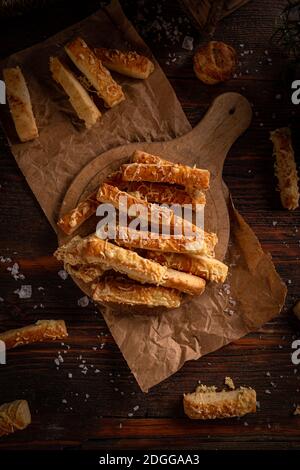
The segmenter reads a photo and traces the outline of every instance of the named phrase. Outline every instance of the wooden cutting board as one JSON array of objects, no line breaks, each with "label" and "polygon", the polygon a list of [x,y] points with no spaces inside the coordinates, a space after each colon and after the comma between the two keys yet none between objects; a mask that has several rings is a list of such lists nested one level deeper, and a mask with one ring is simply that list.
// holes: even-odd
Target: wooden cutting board
[{"label": "wooden cutting board", "polygon": [[[211,182],[210,189],[207,193],[207,201],[204,214],[206,230],[216,233],[219,241],[216,247],[216,257],[222,260],[226,254],[230,230],[230,225],[227,207],[222,188],[222,172],[225,159],[230,148],[235,141],[248,127],[251,121],[252,113],[251,106],[245,97],[236,93],[225,93],[215,99],[204,117],[198,125],[184,136],[166,142],[146,143],[134,143],[114,148],[101,154],[83,168],[71,184],[64,198],[60,213],[60,217],[73,208],[90,193],[113,171],[119,168],[121,164],[127,162],[134,150],[138,149],[161,156],[172,161],[207,169],[211,172]],[[96,226],[96,217],[88,221],[78,230],[78,234],[84,236],[94,231]],[[64,243],[69,238],[59,232],[59,244]]]}]

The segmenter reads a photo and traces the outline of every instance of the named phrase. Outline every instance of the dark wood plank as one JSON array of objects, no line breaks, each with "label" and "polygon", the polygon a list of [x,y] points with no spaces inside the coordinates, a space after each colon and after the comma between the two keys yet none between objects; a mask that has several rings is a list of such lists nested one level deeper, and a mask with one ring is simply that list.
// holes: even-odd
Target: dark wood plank
[{"label": "dark wood plank", "polygon": [[[197,361],[188,363],[175,375],[152,389],[148,394],[142,394],[100,315],[92,304],[81,309],[76,302],[83,295],[70,279],[62,282],[57,273],[61,266],[51,256],[57,245],[55,236],[9,151],[4,136],[0,134],[0,255],[19,263],[25,281],[15,281],[6,269],[13,263],[0,263],[0,296],[5,299],[0,304],[1,330],[27,324],[41,318],[65,318],[71,334],[65,344],[35,345],[8,352],[8,365],[1,369],[0,403],[23,397],[30,401],[34,423],[26,430],[0,440],[0,449],[52,449],[56,448],[113,449],[159,448],[164,449],[300,449],[300,420],[292,415],[294,404],[300,403],[300,381],[298,368],[291,363],[292,341],[300,336],[300,326],[291,313],[291,306],[300,296],[299,255],[299,211],[290,213],[281,209],[273,171],[273,162],[269,130],[289,123],[296,127],[300,108],[291,105],[289,87],[281,80],[285,61],[276,45],[269,43],[275,20],[285,2],[280,0],[253,0],[218,25],[215,37],[235,45],[241,63],[235,79],[213,87],[205,86],[196,79],[192,70],[192,53],[181,48],[185,34],[194,36],[195,47],[204,40],[187,19],[177,3],[168,1],[154,2],[147,0],[138,4],[132,0],[121,2],[126,12],[147,42],[169,78],[192,125],[199,121],[215,96],[224,91],[240,91],[253,103],[254,117],[250,130],[233,146],[225,163],[224,178],[230,189],[236,205],[254,230],[266,251],[271,253],[279,273],[288,284],[289,290],[285,309],[282,315],[255,332]],[[193,390],[199,380],[222,387],[225,375],[230,375],[238,385],[250,385],[256,388],[260,405],[258,413],[239,420],[200,423],[187,421],[182,410],[182,392]],[[24,17],[0,20],[0,58],[42,40],[94,11],[99,6],[99,1],[73,2],[71,11],[67,1],[62,0],[47,10],[31,12]],[[21,282],[33,285],[32,299],[20,301],[14,292]],[[294,132],[295,147],[299,156],[300,144],[299,132]],[[55,361],[59,352],[65,361],[57,368]],[[165,25],[160,32],[155,29],[155,20]],[[178,39],[173,39],[176,25],[179,31]],[[87,366],[87,373],[83,375],[80,365]],[[173,34],[166,35],[166,25]]]}]

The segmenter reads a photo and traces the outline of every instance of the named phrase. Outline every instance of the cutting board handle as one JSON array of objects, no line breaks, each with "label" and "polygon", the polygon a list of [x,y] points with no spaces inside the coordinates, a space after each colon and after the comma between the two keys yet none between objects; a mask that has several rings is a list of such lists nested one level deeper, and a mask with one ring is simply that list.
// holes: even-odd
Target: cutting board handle
[{"label": "cutting board handle", "polygon": [[252,117],[252,110],[250,104],[246,98],[237,93],[230,92],[222,94],[215,99],[204,117],[195,127],[192,131],[176,140],[182,147],[191,148],[190,143],[192,138],[194,151],[192,155],[187,153],[190,163],[198,165],[201,159],[201,167],[207,167],[214,176],[221,175],[226,156],[231,146],[242,133],[249,127]]}]

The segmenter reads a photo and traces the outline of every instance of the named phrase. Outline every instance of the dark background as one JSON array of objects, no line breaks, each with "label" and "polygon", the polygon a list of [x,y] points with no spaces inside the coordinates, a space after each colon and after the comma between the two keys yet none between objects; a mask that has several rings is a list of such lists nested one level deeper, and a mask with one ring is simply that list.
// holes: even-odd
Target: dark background
[{"label": "dark background", "polygon": [[[231,149],[224,168],[224,179],[231,191],[235,205],[256,233],[264,249],[272,254],[276,268],[289,288],[286,306],[281,316],[265,325],[261,330],[195,362],[189,362],[175,375],[144,394],[139,389],[102,318],[92,305],[82,309],[76,302],[83,295],[70,279],[64,281],[57,275],[61,265],[51,256],[57,244],[55,235],[26,183],[11,154],[4,135],[0,133],[0,256],[12,258],[12,263],[0,263],[0,308],[1,330],[22,326],[43,318],[66,319],[70,338],[64,343],[32,345],[9,352],[7,366],[0,366],[0,403],[22,398],[28,399],[32,411],[33,423],[26,430],[1,439],[0,449],[49,449],[62,448],[103,449],[138,448],[257,449],[300,449],[300,418],[292,415],[296,404],[300,404],[299,368],[291,363],[292,341],[300,338],[299,324],[291,312],[291,307],[300,296],[299,287],[299,211],[289,212],[281,208],[273,167],[272,147],[269,138],[269,131],[292,123],[295,148],[299,156],[299,107],[292,105],[290,85],[285,81],[286,60],[276,44],[270,42],[276,20],[286,2],[275,0],[253,0],[217,25],[214,38],[227,42],[236,48],[240,63],[236,78],[216,86],[206,86],[195,77],[192,68],[193,51],[185,51],[182,46],[184,35],[192,35],[195,46],[206,40],[193,26],[176,1],[161,2],[124,0],[121,6],[152,50],[170,81],[191,124],[196,125],[215,96],[226,91],[236,91],[245,95],[253,105],[254,117],[250,128]],[[0,18],[0,59],[44,39],[95,11],[100,2],[87,0],[75,2],[59,0],[46,7],[12,18]],[[237,385],[248,385],[256,388],[260,405],[257,414],[238,419],[209,422],[193,422],[184,417],[182,406],[182,394],[195,388],[199,379],[205,384],[222,386],[226,375],[231,376]],[[21,301],[14,292],[22,284],[32,284],[33,294],[31,299]],[[14,280],[7,268],[18,262],[24,280]],[[64,361],[58,368],[54,362],[60,353]],[[87,374],[82,373],[80,365],[87,366]],[[163,27],[159,32],[155,20]]]}]

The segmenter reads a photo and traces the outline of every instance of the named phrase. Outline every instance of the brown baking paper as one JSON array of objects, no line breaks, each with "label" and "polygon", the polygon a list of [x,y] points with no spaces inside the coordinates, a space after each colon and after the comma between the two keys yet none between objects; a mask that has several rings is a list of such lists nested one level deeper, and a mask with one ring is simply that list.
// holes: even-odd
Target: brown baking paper
[{"label": "brown baking paper", "polygon": [[[62,45],[76,35],[82,36],[91,46],[126,47],[151,55],[143,42],[126,18],[117,2],[113,2],[110,6],[40,44],[16,54],[0,64],[1,69],[5,66],[20,65],[27,79],[41,136],[35,142],[19,144],[7,112],[2,121],[17,162],[52,226],[56,230],[55,224],[66,190],[79,171],[98,155],[110,148],[133,141],[162,141],[184,134],[190,130],[190,126],[171,87],[157,63],[155,71],[147,81],[139,81],[116,76],[124,89],[127,100],[114,108],[104,112],[101,121],[90,130],[83,129],[76,119],[67,99],[49,76],[48,59],[50,55],[64,56]],[[142,390],[146,391],[180,369],[187,360],[196,359],[229,343],[258,328],[279,313],[284,302],[286,289],[276,272],[269,255],[265,254],[253,232],[234,208],[229,197],[228,190],[224,187],[228,203],[231,223],[230,241],[226,261],[230,267],[228,278],[224,286],[209,284],[203,295],[185,302],[180,309],[153,313],[149,308],[143,315],[134,311],[126,315],[117,310],[100,307],[113,336]]]}]

